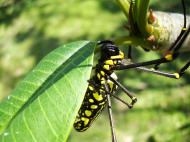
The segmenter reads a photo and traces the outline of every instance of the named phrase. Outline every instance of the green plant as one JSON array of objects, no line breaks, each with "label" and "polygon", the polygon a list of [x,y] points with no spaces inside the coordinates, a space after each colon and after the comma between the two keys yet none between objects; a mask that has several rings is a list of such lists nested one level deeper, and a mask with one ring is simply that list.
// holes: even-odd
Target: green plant
[{"label": "green plant", "polygon": [[[66,141],[67,138],[72,126],[74,119],[82,101],[87,85],[86,81],[90,76],[91,69],[93,61],[93,54],[95,43],[86,41],[79,41],[73,43],[67,44],[58,48],[52,52],[41,61],[17,87],[7,99],[2,102],[0,110],[1,114],[0,117],[0,121],[1,141],[32,141]],[[78,82],[80,79],[80,83]],[[65,125],[58,125],[63,124]]]}]

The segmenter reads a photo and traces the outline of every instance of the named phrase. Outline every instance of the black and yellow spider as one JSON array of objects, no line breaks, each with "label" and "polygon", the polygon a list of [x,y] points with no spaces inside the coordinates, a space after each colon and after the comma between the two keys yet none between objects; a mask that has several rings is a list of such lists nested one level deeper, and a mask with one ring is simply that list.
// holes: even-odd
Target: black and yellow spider
[{"label": "black and yellow spider", "polygon": [[[101,112],[107,105],[111,128],[112,136],[112,142],[117,142],[114,130],[112,113],[111,106],[111,102],[110,97],[112,97],[127,105],[130,109],[137,102],[137,98],[125,87],[117,80],[117,75],[113,72],[116,70],[126,70],[131,68],[140,70],[171,78],[178,79],[181,77],[190,65],[190,60],[181,68],[179,72],[173,73],[169,73],[157,70],[159,65],[163,63],[167,63],[172,61],[176,59],[179,55],[179,50],[182,46],[182,45],[189,34],[190,30],[190,25],[186,28],[186,14],[184,0],[181,0],[184,10],[184,24],[182,28],[181,32],[175,42],[168,48],[167,53],[162,58],[154,60],[139,63],[127,62],[126,63],[127,59],[131,59],[131,48],[129,48],[128,57],[125,57],[124,53],[111,41],[108,40],[104,41],[100,41],[98,44],[101,50],[101,56],[97,63],[95,67],[95,75],[88,81],[89,83],[83,102],[74,123],[74,128],[78,131],[82,132],[89,128],[92,123]],[[113,94],[119,86],[131,100],[129,104]],[[155,65],[155,69],[144,68],[148,65]]]}]

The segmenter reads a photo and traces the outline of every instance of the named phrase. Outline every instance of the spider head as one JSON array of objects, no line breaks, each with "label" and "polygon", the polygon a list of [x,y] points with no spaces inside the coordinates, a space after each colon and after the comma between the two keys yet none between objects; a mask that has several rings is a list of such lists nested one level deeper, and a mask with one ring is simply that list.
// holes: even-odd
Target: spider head
[{"label": "spider head", "polygon": [[115,45],[114,44],[112,41],[109,41],[105,40],[107,41],[102,41],[99,43],[101,46],[101,60],[107,60],[111,59],[122,60],[124,57],[124,55],[122,51]]}]

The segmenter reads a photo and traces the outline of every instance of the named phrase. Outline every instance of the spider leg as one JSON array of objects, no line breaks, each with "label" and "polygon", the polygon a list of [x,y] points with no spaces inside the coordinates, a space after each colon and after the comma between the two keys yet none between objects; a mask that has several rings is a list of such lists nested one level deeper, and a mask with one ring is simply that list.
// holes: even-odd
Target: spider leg
[{"label": "spider leg", "polygon": [[[130,104],[126,102],[117,96],[113,94],[112,95],[109,91],[108,93],[104,88],[104,91],[108,94],[110,94],[110,96],[119,101],[125,105],[130,109],[132,108]],[[92,87],[96,90],[99,90],[101,88],[102,89],[100,85],[94,83],[93,80],[89,80],[88,83],[89,81],[89,85],[94,86]],[[107,94],[104,94],[102,91],[103,95],[105,95]]]},{"label": "spider leg", "polygon": [[113,78],[110,76],[107,77],[112,81],[119,87],[123,90],[121,91],[124,91],[126,95],[130,97],[132,101],[131,101],[130,105],[131,109],[136,102],[137,102],[137,98],[125,87],[118,81]]},{"label": "spider leg", "polygon": [[132,58],[132,47],[131,44],[128,48],[128,53],[127,58],[131,60]]},{"label": "spider leg", "polygon": [[[183,26],[180,33],[175,41],[169,48],[166,52],[166,54],[169,53],[174,53],[178,52],[180,48],[181,48],[184,41],[186,37],[185,37],[184,38],[185,33],[187,30],[186,25],[187,27],[186,20],[187,22],[186,15],[186,8],[184,0],[181,0],[182,5],[183,9],[184,20],[183,25]],[[158,69],[160,64],[162,63],[158,63],[153,67],[156,69]],[[185,35],[187,36],[189,34]]]},{"label": "spider leg", "polygon": [[[114,123],[112,113],[112,106],[110,97],[110,93],[107,93],[106,98],[107,96],[108,108],[108,112],[110,123],[111,130],[112,136],[112,142],[117,142],[115,131],[114,127]],[[109,89],[107,82],[105,80],[105,84],[103,84],[106,91],[106,92],[110,92]]]}]

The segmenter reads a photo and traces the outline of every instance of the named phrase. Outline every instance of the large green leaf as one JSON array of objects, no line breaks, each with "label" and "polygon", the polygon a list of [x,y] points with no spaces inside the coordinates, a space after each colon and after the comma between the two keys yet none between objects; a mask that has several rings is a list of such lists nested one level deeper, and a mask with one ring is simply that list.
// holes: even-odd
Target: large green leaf
[{"label": "large green leaf", "polygon": [[8,98],[1,102],[0,107],[0,129],[1,133],[0,140],[2,142],[64,142],[67,138],[70,131],[76,115],[79,108],[81,104],[88,84],[87,81],[89,79],[93,61],[93,55],[95,44],[94,42],[84,41],[79,41],[68,44],[62,46],[58,48],[45,57],[29,74],[16,88]]}]

